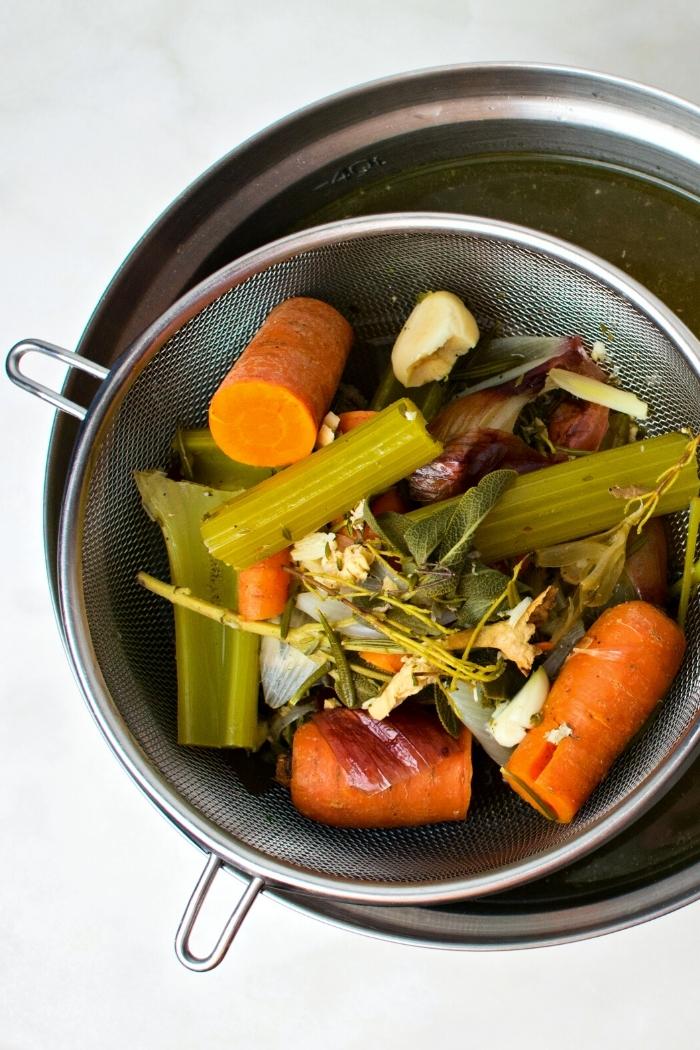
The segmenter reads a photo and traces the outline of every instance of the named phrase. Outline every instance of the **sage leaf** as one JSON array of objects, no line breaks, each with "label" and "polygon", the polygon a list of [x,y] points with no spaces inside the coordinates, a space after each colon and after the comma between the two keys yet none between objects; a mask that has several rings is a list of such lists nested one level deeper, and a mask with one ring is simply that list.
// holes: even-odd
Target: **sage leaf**
[{"label": "sage leaf", "polygon": [[475,563],[471,571],[467,571],[460,577],[457,589],[457,595],[462,599],[457,615],[457,622],[460,627],[472,626],[478,623],[487,610],[500,594],[504,592],[511,578],[496,570]]},{"label": "sage leaf", "polygon": [[475,486],[469,489],[454,507],[454,511],[448,522],[440,545],[439,556],[440,563],[448,567],[458,566],[471,548],[473,534],[504,492],[514,481],[517,476],[516,471],[506,470],[497,470],[487,475]]},{"label": "sage leaf", "polygon": [[438,685],[434,684],[432,687],[434,701],[438,717],[443,727],[450,736],[454,738],[458,737],[463,724],[453,709],[447,697],[443,691]]}]

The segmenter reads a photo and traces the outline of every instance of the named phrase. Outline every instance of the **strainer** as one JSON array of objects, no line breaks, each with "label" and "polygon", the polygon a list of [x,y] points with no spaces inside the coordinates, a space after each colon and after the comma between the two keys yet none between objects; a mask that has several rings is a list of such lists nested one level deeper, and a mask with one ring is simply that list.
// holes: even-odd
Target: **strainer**
[{"label": "strainer", "polygon": [[[178,956],[193,969],[207,969],[220,961],[256,894],[266,885],[372,904],[426,904],[482,895],[540,877],[601,844],[645,810],[691,761],[696,740],[700,677],[697,608],[689,611],[687,659],[666,701],[571,825],[548,824],[501,782],[495,766],[477,765],[472,805],[467,822],[388,831],[329,829],[300,817],[278,784],[256,794],[229,753],[178,747],[176,737],[174,644],[170,608],[134,584],[138,569],[166,577],[167,563],[159,530],[146,520],[132,478],[133,470],[168,465],[175,428],[203,426],[211,393],[274,305],[293,295],[311,295],[331,302],[351,320],[362,346],[369,347],[395,336],[421,291],[445,287],[466,300],[483,329],[496,327],[504,334],[582,335],[589,343],[604,338],[625,387],[651,402],[650,433],[700,426],[700,346],[683,324],[642,287],[608,264],[566,243],[520,227],[473,217],[425,214],[396,214],[333,223],[282,239],[228,265],[188,293],[148,329],[110,371],[36,339],[19,343],[10,353],[7,370],[16,383],[84,420],[76,445],[62,512],[59,543],[61,606],[72,663],[91,710],[117,756],[148,795],[173,822],[210,853],[207,864],[184,915],[176,942]],[[189,934],[215,873],[223,862],[249,881],[245,892],[212,953],[200,959],[189,948]],[[21,358],[31,350],[57,357],[104,380],[88,411],[23,375]],[[683,551],[684,519],[676,514],[671,531],[674,558]]]}]

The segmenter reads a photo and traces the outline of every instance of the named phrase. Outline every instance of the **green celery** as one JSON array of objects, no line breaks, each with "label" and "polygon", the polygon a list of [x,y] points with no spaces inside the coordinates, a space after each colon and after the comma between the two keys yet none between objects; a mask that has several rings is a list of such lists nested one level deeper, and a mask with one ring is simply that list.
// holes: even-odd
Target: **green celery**
[{"label": "green celery", "polygon": [[690,508],[683,573],[681,583],[678,617],[679,625],[684,629],[691,590],[693,585],[695,552],[700,524],[700,499],[694,497],[690,503]]},{"label": "green celery", "polygon": [[[612,494],[614,487],[635,488],[644,491],[652,490],[661,474],[678,463],[689,445],[689,437],[681,433],[672,433],[590,455],[519,477],[502,496],[475,533],[474,544],[484,562],[488,563],[600,532],[621,522],[627,501]],[[654,517],[684,509],[697,493],[699,485],[696,459],[694,454],[680,471],[674,484],[661,497],[654,510]],[[410,520],[419,520],[435,513],[437,509],[460,499],[456,496],[453,500],[420,508],[406,515]]]},{"label": "green celery", "polygon": [[351,509],[362,499],[381,492],[439,454],[442,446],[427,434],[423,417],[410,400],[402,399],[389,406],[368,422],[264,481],[220,507],[204,520],[201,532],[210,554],[239,570],[245,568],[282,549]]},{"label": "green celery", "polygon": [[[178,695],[178,742],[190,746],[256,748],[260,742],[257,711],[259,680],[259,638],[251,633],[227,630],[225,626],[183,607],[174,607]],[[201,538],[200,527],[203,515],[231,498],[231,492],[217,490],[185,481],[172,481],[159,471],[136,472],[135,478],[145,509],[161,528],[168,552],[171,578],[175,586],[185,586],[217,604],[236,608],[236,573],[211,558]]]},{"label": "green celery", "polygon": [[185,479],[219,490],[226,490],[230,493],[242,491],[272,475],[272,468],[250,466],[233,460],[218,448],[208,428],[201,429],[178,429],[172,447],[178,457],[182,474]]}]

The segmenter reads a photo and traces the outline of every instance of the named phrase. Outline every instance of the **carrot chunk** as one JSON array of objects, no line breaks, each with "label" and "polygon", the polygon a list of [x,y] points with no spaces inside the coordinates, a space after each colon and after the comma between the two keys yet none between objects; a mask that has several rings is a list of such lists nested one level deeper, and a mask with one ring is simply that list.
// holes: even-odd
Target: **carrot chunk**
[{"label": "carrot chunk", "polygon": [[209,407],[209,426],[215,442],[232,459],[254,466],[282,466],[301,460],[313,450],[319,426],[333,398],[352,344],[352,328],[339,312],[320,300],[299,297],[287,300],[275,307],[215,392]]},{"label": "carrot chunk", "polygon": [[264,620],[281,614],[284,610],[288,595],[291,577],[284,567],[292,563],[289,550],[285,549],[239,572],[238,577],[238,593],[237,598],[239,615],[250,621]]},{"label": "carrot chunk", "polygon": [[542,723],[529,730],[502,770],[505,779],[518,794],[545,815],[563,823],[571,821],[669,688],[682,662],[686,639],[677,624],[657,608],[645,601],[625,602],[602,613],[565,663],[544,704]]},{"label": "carrot chunk", "polygon": [[[339,716],[350,721],[364,714],[347,710],[323,712],[297,729],[293,739],[291,782],[292,802],[300,812],[311,819],[334,826],[364,828],[409,826],[445,821],[463,820],[466,816],[471,794],[471,734],[464,728],[457,740],[453,740],[440,726],[433,713],[422,710],[408,711],[403,710],[384,722],[405,728],[408,718],[412,723],[412,730],[427,734],[434,758],[409,775],[401,777],[391,773],[392,763],[388,759],[385,768],[391,783],[381,790],[369,791],[353,784],[343,763],[329,741],[318,721],[331,716]],[[355,769],[357,762],[349,764]]]}]

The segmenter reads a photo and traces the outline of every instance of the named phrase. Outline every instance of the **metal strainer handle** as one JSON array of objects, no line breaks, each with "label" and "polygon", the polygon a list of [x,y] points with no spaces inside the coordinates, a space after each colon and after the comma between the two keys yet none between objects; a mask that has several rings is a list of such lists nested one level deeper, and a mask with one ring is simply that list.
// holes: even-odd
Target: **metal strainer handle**
[{"label": "metal strainer handle", "polygon": [[104,380],[109,374],[109,370],[87,358],[53,344],[37,339],[27,339],[19,342],[12,347],[6,360],[6,370],[11,381],[24,390],[38,397],[59,409],[81,420],[85,419],[88,409],[74,402],[47,386],[25,375],[20,366],[24,357],[31,353],[38,354],[89,374],[100,380]]},{"label": "metal strainer handle", "polygon": [[248,912],[257,896],[265,886],[264,880],[258,876],[250,879],[243,894],[231,914],[220,936],[209,954],[201,957],[194,954],[190,948],[189,941],[195,922],[204,903],[208,892],[223,862],[216,854],[210,852],[205,866],[185,909],[175,937],[175,951],[179,961],[191,971],[202,972],[213,969],[222,961]]}]

